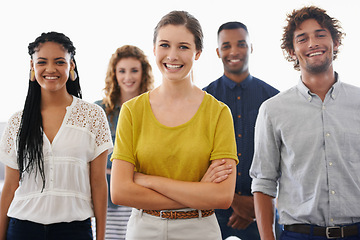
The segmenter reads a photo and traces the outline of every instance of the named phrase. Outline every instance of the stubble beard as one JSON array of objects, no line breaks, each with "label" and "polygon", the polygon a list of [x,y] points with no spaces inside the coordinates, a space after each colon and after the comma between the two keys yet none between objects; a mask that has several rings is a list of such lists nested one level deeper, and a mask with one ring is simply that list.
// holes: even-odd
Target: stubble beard
[{"label": "stubble beard", "polygon": [[330,67],[332,62],[331,61],[327,56],[323,63],[317,64],[312,64],[307,62],[306,64],[306,68],[310,73],[315,74],[323,73],[327,71]]}]

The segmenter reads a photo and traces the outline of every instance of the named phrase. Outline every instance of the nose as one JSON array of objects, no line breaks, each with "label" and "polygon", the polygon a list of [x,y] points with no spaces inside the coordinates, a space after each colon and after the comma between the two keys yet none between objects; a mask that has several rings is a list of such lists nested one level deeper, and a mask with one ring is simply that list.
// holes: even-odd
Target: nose
[{"label": "nose", "polygon": [[240,52],[241,49],[238,47],[231,47],[230,50],[229,55],[232,56],[237,56]]},{"label": "nose", "polygon": [[126,71],[124,76],[125,80],[130,80],[131,78],[131,71]]},{"label": "nose", "polygon": [[54,64],[49,63],[46,68],[46,70],[48,73],[52,73],[56,71],[56,68]]},{"label": "nose", "polygon": [[319,45],[316,37],[312,36],[314,37],[310,37],[309,40],[309,48],[314,48],[318,46]]},{"label": "nose", "polygon": [[172,61],[178,60],[177,59],[177,55],[178,57],[177,50],[176,48],[170,48],[168,52],[167,60]]}]

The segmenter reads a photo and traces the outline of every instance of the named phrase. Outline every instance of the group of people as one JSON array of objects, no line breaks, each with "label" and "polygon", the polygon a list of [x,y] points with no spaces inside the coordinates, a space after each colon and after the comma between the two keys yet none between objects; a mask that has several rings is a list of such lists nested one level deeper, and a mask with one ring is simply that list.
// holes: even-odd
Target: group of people
[{"label": "group of people", "polygon": [[[152,69],[144,52],[137,47],[128,45],[118,48],[110,60],[105,81],[105,98],[93,104],[82,100],[73,42],[64,34],[55,32],[44,33],[29,45],[30,65],[29,86],[24,108],[11,117],[0,143],[0,161],[6,165],[5,178],[0,207],[0,240],[35,239],[93,239],[91,216],[96,220],[96,239],[151,239],[225,239],[230,236],[236,236],[243,240],[270,239],[360,239],[360,209],[357,202],[360,196],[360,150],[357,140],[360,136],[360,115],[355,111],[360,105],[360,89],[342,82],[332,66],[343,36],[339,22],[317,7],[311,6],[295,10],[288,15],[281,46],[287,58],[301,74],[298,85],[281,93],[273,87],[249,73],[249,57],[253,50],[247,26],[239,22],[228,22],[220,26],[217,34],[218,42],[217,55],[223,61],[224,75],[203,89],[198,88],[193,81],[193,63],[200,58],[203,48],[203,34],[199,21],[186,11],[173,11],[162,17],[154,30],[153,52],[162,77],[162,84],[154,89]],[[283,230],[276,231],[281,224]]]}]

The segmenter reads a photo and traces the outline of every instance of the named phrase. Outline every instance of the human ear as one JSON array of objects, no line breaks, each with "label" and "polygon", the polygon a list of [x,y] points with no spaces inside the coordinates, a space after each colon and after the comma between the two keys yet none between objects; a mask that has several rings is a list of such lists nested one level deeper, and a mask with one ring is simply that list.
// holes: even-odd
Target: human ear
[{"label": "human ear", "polygon": [[218,58],[222,58],[220,56],[219,48],[216,48],[216,51]]},{"label": "human ear", "polygon": [[338,49],[340,45],[338,41],[334,42],[333,50],[336,51],[338,51]]},{"label": "human ear", "polygon": [[198,60],[199,59],[202,52],[203,51],[198,51],[195,56],[195,60]]}]

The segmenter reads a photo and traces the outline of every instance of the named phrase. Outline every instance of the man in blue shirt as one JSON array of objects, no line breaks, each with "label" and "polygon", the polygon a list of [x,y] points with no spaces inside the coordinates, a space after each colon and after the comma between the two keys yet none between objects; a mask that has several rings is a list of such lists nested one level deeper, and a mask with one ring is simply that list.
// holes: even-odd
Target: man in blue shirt
[{"label": "man in blue shirt", "polygon": [[218,33],[218,47],[216,50],[218,55],[222,60],[224,68],[224,75],[203,89],[214,96],[214,97],[228,105],[231,110],[233,116],[236,138],[239,163],[237,166],[237,180],[234,199],[231,208],[224,210],[215,210],[221,230],[223,239],[229,236],[235,236],[239,237],[243,240],[255,240],[260,239],[255,220],[253,197],[251,193],[251,179],[248,173],[252,162],[254,143],[254,129],[259,107],[264,101],[278,93],[276,89],[264,82],[249,74],[249,57],[252,51],[252,47],[246,25],[239,22],[229,22],[220,26]]},{"label": "man in blue shirt", "polygon": [[253,179],[252,186],[258,227],[262,239],[273,240],[273,198],[277,197],[280,223],[284,225],[284,230],[281,236],[281,240],[310,239],[324,240],[329,239],[360,240],[360,176],[360,88],[342,82],[339,75],[334,71],[334,61],[342,41],[343,33],[338,21],[328,15],[324,9],[313,6],[295,10],[287,16],[287,24],[284,29],[281,48],[285,51],[287,60],[294,62],[294,68],[300,70],[301,76],[296,86],[264,102],[259,110],[255,132],[255,152],[250,174]]}]

